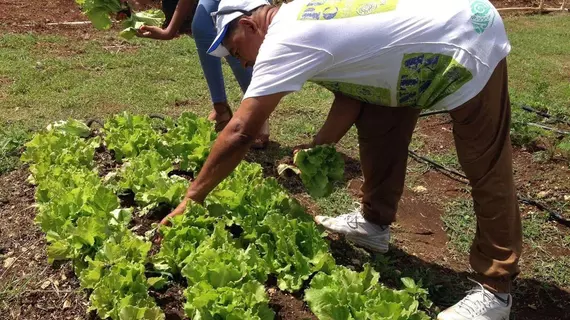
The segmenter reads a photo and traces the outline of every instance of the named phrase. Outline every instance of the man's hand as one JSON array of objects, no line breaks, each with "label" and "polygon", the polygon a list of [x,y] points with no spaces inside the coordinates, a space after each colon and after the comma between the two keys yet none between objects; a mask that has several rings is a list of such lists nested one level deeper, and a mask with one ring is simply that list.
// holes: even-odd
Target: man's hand
[{"label": "man's hand", "polygon": [[310,143],[308,144],[304,144],[298,145],[294,147],[293,148],[293,155],[294,155],[301,150],[306,149],[312,148],[316,146],[315,145],[314,143]]},{"label": "man's hand", "polygon": [[188,201],[192,201],[191,199],[185,198],[184,199],[174,210],[161,220],[160,225],[168,225],[170,218],[183,214],[188,203]]},{"label": "man's hand", "polygon": [[139,29],[137,31],[137,35],[138,37],[154,39],[159,40],[170,40],[176,37],[176,33],[171,31],[168,29],[163,29],[159,27],[153,26],[148,26],[144,25]]}]

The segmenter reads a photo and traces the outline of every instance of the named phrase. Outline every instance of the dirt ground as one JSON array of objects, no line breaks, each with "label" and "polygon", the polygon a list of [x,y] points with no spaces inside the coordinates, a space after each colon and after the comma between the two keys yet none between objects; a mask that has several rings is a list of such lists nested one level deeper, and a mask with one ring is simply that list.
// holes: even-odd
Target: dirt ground
[{"label": "dirt ground", "polygon": [[[93,319],[93,314],[87,314],[88,300],[86,293],[80,291],[78,282],[69,264],[51,266],[47,262],[44,236],[33,222],[35,216],[33,187],[26,182],[27,171],[22,168],[0,177],[0,251],[3,258],[0,262],[0,319]],[[446,296],[443,291],[456,291],[459,296],[465,286],[456,284],[465,280],[469,267],[466,256],[451,254],[447,248],[448,238],[440,218],[443,213],[442,203],[459,196],[466,196],[465,185],[434,171],[428,171],[416,177],[417,183],[427,187],[426,192],[405,191],[398,214],[398,221],[394,227],[395,245],[388,256],[394,263],[394,269],[418,270],[433,279],[433,284],[440,286],[442,297]],[[72,0],[28,1],[0,0],[0,31],[53,33],[79,39],[88,39],[90,26],[47,25],[56,22],[86,21]],[[515,295],[514,318],[519,319],[570,319],[566,305],[570,298],[569,291],[538,280],[523,277],[514,284],[519,289]],[[531,161],[532,155],[525,150],[516,149],[514,162],[516,183],[522,194],[535,193],[539,190],[550,190],[547,197],[555,199],[570,194],[570,188],[568,167],[555,162],[540,164]],[[444,117],[434,117],[420,122],[417,133],[427,137],[421,152],[434,152],[452,144],[449,124]],[[270,305],[278,312],[278,319],[316,319],[298,297],[286,294],[269,286]],[[363,255],[338,237],[330,236],[331,246],[336,259],[339,263],[357,268]],[[182,288],[173,286],[165,293],[155,293],[157,300],[168,312],[168,319],[183,319],[181,295]],[[356,161],[351,161],[347,167],[352,189],[356,193],[360,180],[360,169]],[[492,1],[498,8],[507,7],[538,6],[539,1],[533,0]],[[558,247],[546,248],[533,248],[525,245],[525,254],[531,254],[537,250],[550,250],[560,256],[570,255],[570,249]],[[562,1],[547,0],[544,7],[560,7]],[[538,209],[528,206],[521,206],[523,217]],[[523,273],[531,267],[526,260],[522,264]],[[273,167],[275,158],[264,162],[268,168]],[[454,302],[439,300],[439,304],[443,306]],[[570,230],[559,227],[570,236]],[[251,157],[261,159],[258,152]],[[315,208],[309,207],[310,213],[315,213]],[[296,185],[289,185],[293,190]]]}]

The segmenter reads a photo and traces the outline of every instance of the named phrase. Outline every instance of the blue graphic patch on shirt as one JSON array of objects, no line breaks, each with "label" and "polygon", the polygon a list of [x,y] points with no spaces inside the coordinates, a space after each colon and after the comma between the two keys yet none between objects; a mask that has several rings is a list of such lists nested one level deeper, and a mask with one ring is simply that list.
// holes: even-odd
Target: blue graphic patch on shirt
[{"label": "blue graphic patch on shirt", "polygon": [[472,14],[471,18],[472,24],[476,33],[481,34],[491,25],[493,24],[496,15],[496,11],[494,10],[492,5],[489,1],[485,0],[471,0],[470,5]]},{"label": "blue graphic patch on shirt", "polygon": [[428,53],[412,53],[404,55],[399,75],[397,96],[398,106],[407,106],[421,108],[430,108],[446,97],[455,92],[472,78],[471,72],[455,60],[450,56],[442,54]]}]

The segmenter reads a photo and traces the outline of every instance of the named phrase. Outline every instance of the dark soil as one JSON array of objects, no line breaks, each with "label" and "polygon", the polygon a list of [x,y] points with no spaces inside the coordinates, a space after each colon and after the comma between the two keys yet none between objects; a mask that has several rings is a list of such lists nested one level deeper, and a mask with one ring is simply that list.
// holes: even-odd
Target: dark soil
[{"label": "dark soil", "polygon": [[150,290],[150,294],[156,301],[158,305],[162,308],[165,313],[165,320],[176,320],[189,319],[185,316],[183,307],[185,302],[183,294],[185,288],[178,283],[174,283],[165,290],[158,291]]},{"label": "dark soil", "polygon": [[270,300],[269,305],[276,313],[275,320],[299,320],[303,319],[317,320],[318,318],[312,313],[304,302],[291,294],[285,293],[274,287],[269,287],[267,291]]},{"label": "dark soil", "polygon": [[116,163],[112,154],[109,150],[107,150],[105,146],[101,146],[95,150],[94,159],[98,169],[100,178],[105,176],[120,167],[120,165]]},{"label": "dark soil", "polygon": [[0,177],[0,199],[5,200],[0,202],[0,219],[4,222],[0,224],[0,244],[2,251],[0,258],[0,319],[87,319],[86,308],[87,297],[80,289],[70,263],[57,263],[51,266],[47,261],[45,236],[34,222],[35,213],[34,202],[34,188],[25,181],[29,173],[24,167]]}]

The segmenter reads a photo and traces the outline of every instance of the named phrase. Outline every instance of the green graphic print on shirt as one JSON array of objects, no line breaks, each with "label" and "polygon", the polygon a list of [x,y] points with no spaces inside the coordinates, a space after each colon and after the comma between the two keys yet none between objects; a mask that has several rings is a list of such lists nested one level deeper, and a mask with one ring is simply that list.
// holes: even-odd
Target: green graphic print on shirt
[{"label": "green graphic print on shirt", "polygon": [[341,93],[344,95],[367,103],[385,106],[390,106],[391,98],[390,90],[385,88],[354,84],[350,83],[326,81],[311,81],[322,86],[335,93]]},{"label": "green graphic print on shirt", "polygon": [[313,0],[302,8],[298,18],[300,20],[326,20],[347,18],[367,15],[391,11],[396,9],[398,0]]},{"label": "green graphic print on shirt", "polygon": [[496,12],[493,8],[492,4],[486,0],[470,0],[470,6],[472,14],[471,18],[472,24],[476,33],[481,34],[491,25],[493,24],[495,18]]},{"label": "green graphic print on shirt", "polygon": [[414,53],[410,54],[405,54],[401,66],[398,82],[397,96],[398,106],[408,106],[426,109],[431,107],[444,98],[458,90],[458,89],[473,78],[471,72],[456,61],[452,57],[443,54],[425,53]]}]

